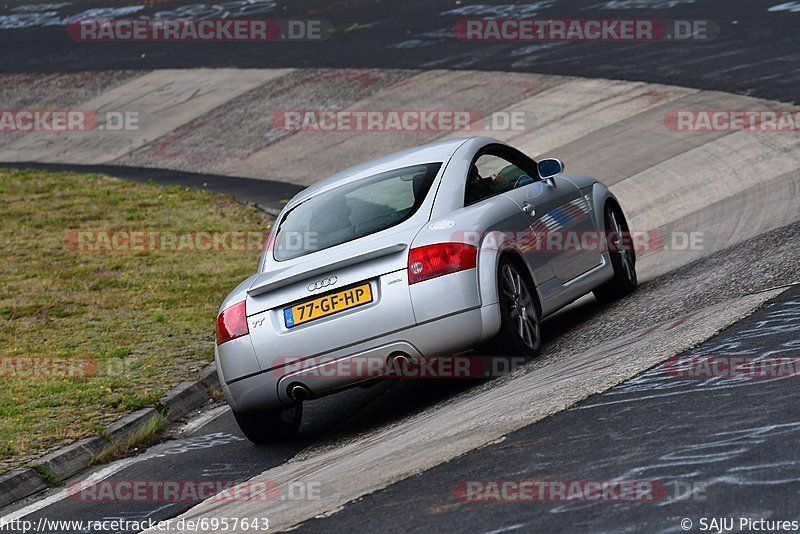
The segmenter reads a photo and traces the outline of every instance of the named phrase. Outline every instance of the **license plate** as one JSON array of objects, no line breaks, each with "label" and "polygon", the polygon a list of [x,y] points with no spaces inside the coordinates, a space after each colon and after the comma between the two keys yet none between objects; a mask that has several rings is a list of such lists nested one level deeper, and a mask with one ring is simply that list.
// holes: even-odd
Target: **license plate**
[{"label": "license plate", "polygon": [[371,302],[373,301],[370,283],[361,285],[304,302],[283,310],[286,327],[289,328]]}]

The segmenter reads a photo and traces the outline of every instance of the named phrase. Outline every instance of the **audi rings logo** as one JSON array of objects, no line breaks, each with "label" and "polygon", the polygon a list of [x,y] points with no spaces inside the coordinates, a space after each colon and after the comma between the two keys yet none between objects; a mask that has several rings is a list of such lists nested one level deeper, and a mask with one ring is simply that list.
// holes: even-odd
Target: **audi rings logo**
[{"label": "audi rings logo", "polygon": [[307,286],[308,291],[311,292],[327,287],[334,285],[338,280],[336,276],[332,276],[327,278],[311,283]]}]

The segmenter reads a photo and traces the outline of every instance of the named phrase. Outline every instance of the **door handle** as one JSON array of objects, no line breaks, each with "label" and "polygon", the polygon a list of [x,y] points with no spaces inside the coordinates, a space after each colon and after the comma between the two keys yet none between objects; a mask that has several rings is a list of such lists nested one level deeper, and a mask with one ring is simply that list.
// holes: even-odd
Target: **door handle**
[{"label": "door handle", "polygon": [[524,202],[522,206],[522,211],[527,214],[531,216],[535,215],[535,209],[533,205],[527,202]]}]

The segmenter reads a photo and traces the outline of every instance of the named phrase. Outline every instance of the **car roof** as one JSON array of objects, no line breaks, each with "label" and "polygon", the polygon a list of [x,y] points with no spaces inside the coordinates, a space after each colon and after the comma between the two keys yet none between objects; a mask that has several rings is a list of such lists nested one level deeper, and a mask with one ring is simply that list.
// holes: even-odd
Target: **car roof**
[{"label": "car roof", "polygon": [[290,208],[321,192],[383,172],[412,165],[428,163],[446,162],[462,144],[476,137],[467,138],[445,139],[389,154],[348,168],[317,182],[300,192],[287,204],[286,208]]}]

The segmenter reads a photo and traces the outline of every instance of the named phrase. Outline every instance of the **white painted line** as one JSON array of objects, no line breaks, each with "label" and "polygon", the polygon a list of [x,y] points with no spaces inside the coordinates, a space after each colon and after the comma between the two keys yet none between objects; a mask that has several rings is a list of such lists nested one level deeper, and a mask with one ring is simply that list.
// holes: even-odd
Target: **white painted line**
[{"label": "white painted line", "polygon": [[226,405],[219,406],[205,412],[187,422],[174,430],[176,434],[181,435],[191,434],[210,423],[231,409]]},{"label": "white painted line", "polygon": [[[70,487],[69,485],[44,498],[0,518],[0,524],[7,523],[36,512],[46,507],[68,498],[72,495],[80,490],[79,486]],[[143,456],[127,458],[115,462],[101,469],[90,474],[87,478],[98,481],[104,480],[116,473],[140,461],[147,459]]]},{"label": "white painted line", "polygon": [[527,526],[527,523],[519,523],[517,524],[511,525],[507,527],[504,527],[482,533],[483,534],[501,534],[505,532],[509,532],[513,531],[518,530]]},{"label": "white painted line", "polygon": [[[118,460],[98,470],[84,476],[84,479],[95,481],[102,481],[134,464],[150,459],[163,456],[159,451],[179,444],[183,440],[172,440],[160,444],[153,449],[143,454]],[[0,518],[0,525],[23,517],[36,512],[51,505],[68,498],[80,490],[79,486],[70,487],[68,483],[65,487],[41,499]],[[188,422],[178,430],[187,433],[192,433],[202,428],[229,410],[228,406],[221,406],[213,409]]]}]

